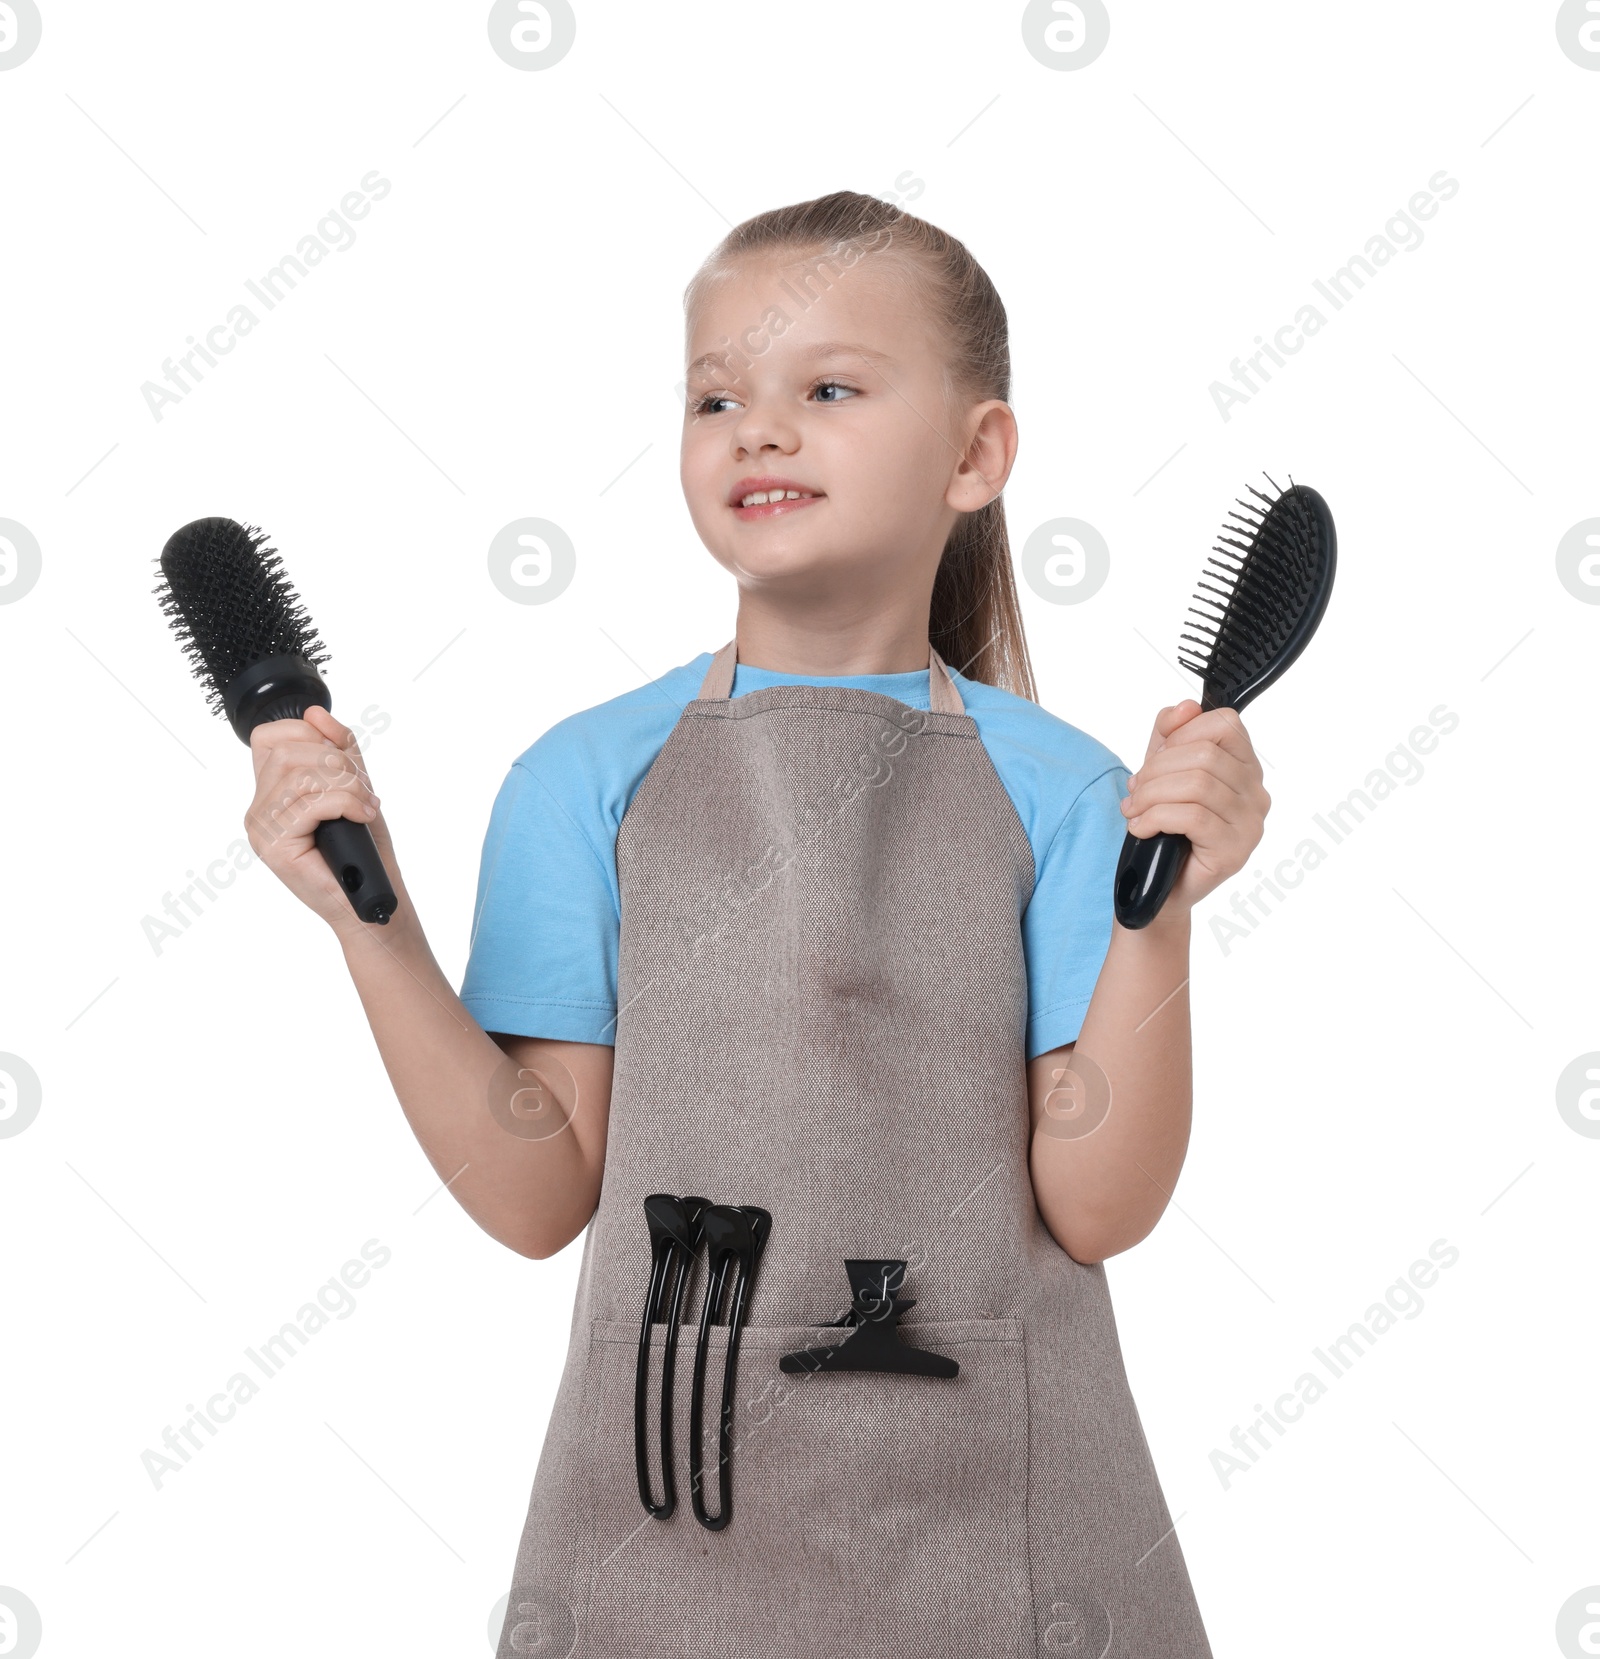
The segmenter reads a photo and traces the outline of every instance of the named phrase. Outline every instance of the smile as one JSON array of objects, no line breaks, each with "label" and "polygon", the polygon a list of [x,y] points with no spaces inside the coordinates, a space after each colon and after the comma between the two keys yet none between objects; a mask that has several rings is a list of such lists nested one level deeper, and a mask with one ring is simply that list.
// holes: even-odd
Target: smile
[{"label": "smile", "polygon": [[781,513],[796,513],[799,509],[826,498],[819,491],[778,478],[745,478],[734,486],[729,496],[729,505],[741,519],[773,518]]}]

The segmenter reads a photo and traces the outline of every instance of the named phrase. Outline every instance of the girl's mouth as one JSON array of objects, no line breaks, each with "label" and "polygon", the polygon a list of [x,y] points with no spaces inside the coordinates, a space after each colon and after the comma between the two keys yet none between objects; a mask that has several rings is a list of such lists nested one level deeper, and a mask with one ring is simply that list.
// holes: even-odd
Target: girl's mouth
[{"label": "girl's mouth", "polygon": [[730,504],[735,516],[747,521],[766,519],[789,514],[826,498],[819,493],[793,489],[772,488],[768,490],[749,491]]}]

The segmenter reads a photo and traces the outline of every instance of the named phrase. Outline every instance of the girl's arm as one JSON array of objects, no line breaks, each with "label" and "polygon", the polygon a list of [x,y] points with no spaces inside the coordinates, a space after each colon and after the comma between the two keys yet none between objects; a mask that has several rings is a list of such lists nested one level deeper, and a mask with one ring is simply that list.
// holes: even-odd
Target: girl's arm
[{"label": "girl's arm", "polygon": [[1260,765],[1236,710],[1201,711],[1192,699],[1158,714],[1144,766],[1132,778],[1123,811],[1135,835],[1177,831],[1189,837],[1193,848],[1167,902],[1147,928],[1131,932],[1114,921],[1108,951],[1076,1042],[1034,1057],[1028,1068],[1033,1130],[1030,1165],[1037,1205],[1052,1235],[1073,1258],[1089,1264],[1132,1247],[1151,1231],[1171,1198],[1188,1145],[1192,1099],[1192,1064],[1188,986],[1192,905],[1241,868],[1261,838],[1270,798],[1262,785]]},{"label": "girl's arm", "polygon": [[1191,1045],[1188,989],[1189,914],[1170,898],[1147,928],[1132,932],[1114,922],[1111,943],[1077,1042],[1037,1055],[1029,1066],[1033,1132],[1030,1164],[1037,1205],[1052,1235],[1077,1261],[1094,1262],[1132,1247],[1150,1232],[1169,1201],[1187,1150],[1191,1118]]},{"label": "girl's arm", "polygon": [[[303,719],[262,723],[251,734],[257,789],[245,822],[251,846],[297,896],[327,922],[337,936],[395,1093],[426,1156],[457,1201],[488,1234],[520,1253],[537,1259],[553,1254],[581,1232],[596,1208],[604,1158],[613,1050],[604,1045],[507,1036],[493,1039],[469,1014],[439,967],[423,932],[352,732],[325,710],[313,706]],[[384,927],[360,922],[312,839],[318,822],[342,815],[369,824],[399,900],[396,914]]]}]

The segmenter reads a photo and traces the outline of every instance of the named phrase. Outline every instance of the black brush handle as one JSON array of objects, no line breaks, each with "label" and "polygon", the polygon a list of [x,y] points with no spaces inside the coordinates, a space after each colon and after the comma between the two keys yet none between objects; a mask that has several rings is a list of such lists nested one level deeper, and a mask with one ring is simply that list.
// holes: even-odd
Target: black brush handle
[{"label": "black brush handle", "polygon": [[1115,919],[1127,930],[1142,929],[1152,921],[1165,902],[1191,850],[1190,838],[1175,832],[1159,832],[1141,839],[1128,831],[1119,857],[1114,884]]},{"label": "black brush handle", "polygon": [[[331,694],[314,664],[303,656],[286,652],[260,660],[231,681],[223,692],[224,709],[237,735],[248,745],[253,728],[267,721],[302,717],[313,704],[331,712]],[[318,822],[313,840],[363,923],[386,925],[397,909],[397,898],[368,824],[341,818]]]},{"label": "black brush handle", "polygon": [[397,900],[370,827],[365,823],[339,818],[319,822],[314,833],[314,842],[348,896],[359,919],[366,923],[387,924],[397,908]]},{"label": "black brush handle", "polygon": [[[1127,831],[1114,878],[1114,905],[1117,921],[1128,930],[1142,929],[1154,919],[1166,901],[1193,847],[1189,837],[1177,832],[1160,832],[1141,838]],[[1202,686],[1201,711],[1206,712],[1220,705],[1213,701],[1211,683]],[[1234,706],[1241,707],[1251,699],[1247,696],[1239,698]]]}]

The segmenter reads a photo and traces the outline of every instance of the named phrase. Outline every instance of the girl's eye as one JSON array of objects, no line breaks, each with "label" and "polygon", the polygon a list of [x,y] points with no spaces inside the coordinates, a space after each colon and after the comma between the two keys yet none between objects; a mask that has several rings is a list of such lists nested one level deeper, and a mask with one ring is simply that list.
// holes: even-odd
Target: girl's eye
[{"label": "girl's eye", "polygon": [[[823,380],[814,384],[809,394],[824,402],[840,402],[859,395],[858,390],[841,381],[833,380]],[[690,412],[697,417],[703,417],[724,412],[720,406],[733,404],[737,401],[729,394],[707,393],[690,405]],[[836,395],[825,397],[826,392]]]}]

